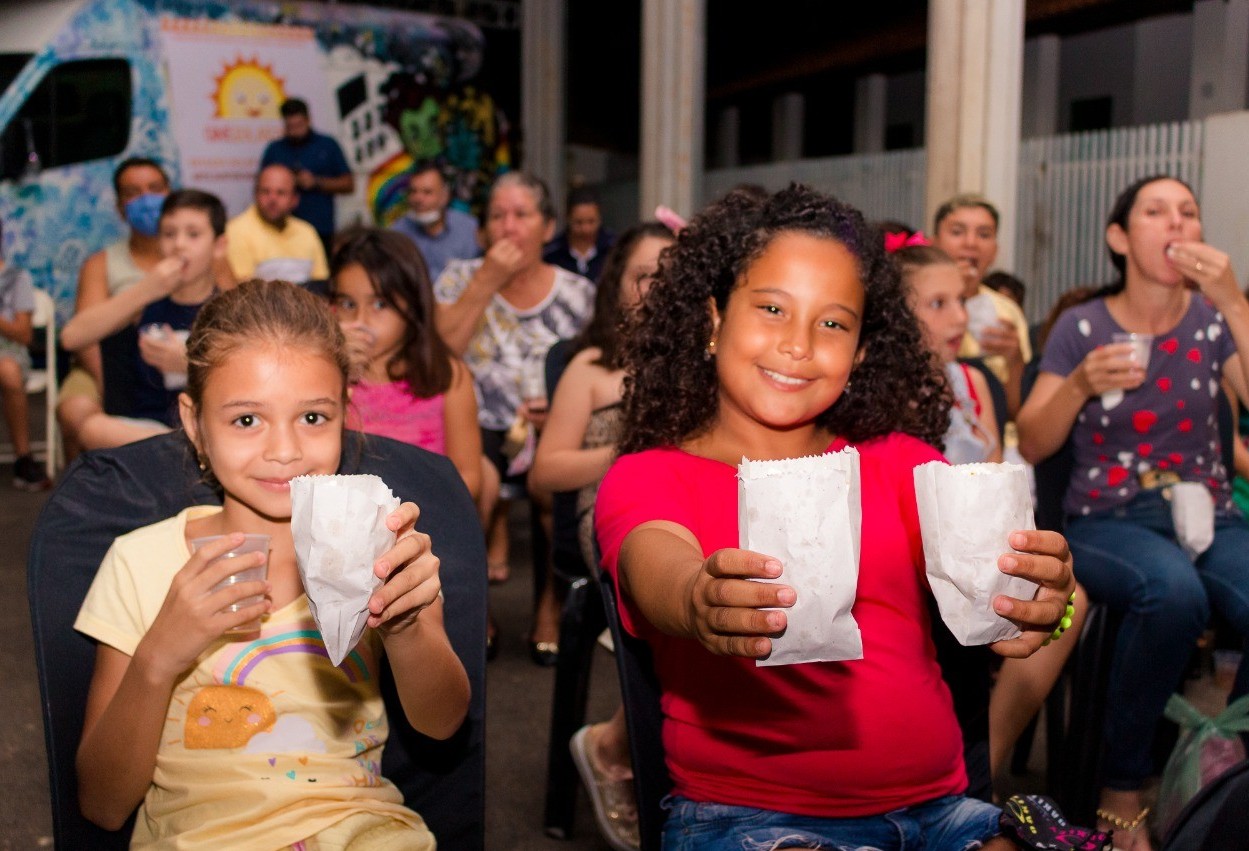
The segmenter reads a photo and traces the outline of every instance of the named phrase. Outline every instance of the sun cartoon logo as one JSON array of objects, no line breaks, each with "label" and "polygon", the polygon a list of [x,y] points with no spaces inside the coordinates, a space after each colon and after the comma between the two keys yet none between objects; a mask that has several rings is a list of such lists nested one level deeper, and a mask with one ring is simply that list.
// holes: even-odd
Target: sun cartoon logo
[{"label": "sun cartoon logo", "polygon": [[214,118],[252,118],[279,119],[279,106],[285,100],[284,79],[276,76],[270,65],[261,64],[255,55],[248,61],[237,55],[234,64],[224,65],[222,73],[215,78],[216,89],[210,96],[216,107]]}]

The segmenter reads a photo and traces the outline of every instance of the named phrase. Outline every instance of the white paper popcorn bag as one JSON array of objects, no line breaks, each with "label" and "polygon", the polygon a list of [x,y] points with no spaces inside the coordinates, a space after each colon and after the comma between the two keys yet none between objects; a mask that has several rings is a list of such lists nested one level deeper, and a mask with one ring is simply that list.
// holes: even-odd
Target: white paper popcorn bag
[{"label": "white paper popcorn bag", "polygon": [[743,459],[739,467],[739,547],[774,557],[783,565],[782,574],[777,580],[759,580],[788,585],[796,591],[796,604],[787,610],[787,627],[781,635],[772,638],[772,653],[755,663],[760,666],[862,659],[863,653],[861,634],[851,611],[857,594],[861,525],[859,455],[855,449],[849,448],[837,453],[776,461],[751,461]]},{"label": "white paper popcorn bag", "polygon": [[927,575],[943,620],[957,640],[965,646],[986,644],[1017,637],[1022,633],[1012,622],[995,613],[991,601],[1000,594],[1031,601],[1039,587],[1032,581],[1002,573],[997,566],[998,558],[1008,550],[1008,537],[1012,531],[1036,529],[1026,469],[1023,465],[986,463],[955,465],[931,461],[913,469]]},{"label": "white paper popcorn bag", "polygon": [[395,544],[396,535],[385,526],[385,520],[401,503],[378,476],[366,475],[299,476],[291,480],[292,532],[299,573],[314,618],[323,636],[331,663],[338,665],[355,646],[363,633],[368,615],[367,601],[382,582],[373,572],[374,561]]}]

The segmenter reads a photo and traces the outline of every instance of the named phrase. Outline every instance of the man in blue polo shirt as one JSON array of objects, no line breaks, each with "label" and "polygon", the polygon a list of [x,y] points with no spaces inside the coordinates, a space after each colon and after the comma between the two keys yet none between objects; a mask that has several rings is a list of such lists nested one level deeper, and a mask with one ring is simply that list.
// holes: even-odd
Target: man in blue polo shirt
[{"label": "man in blue polo shirt", "polygon": [[431,281],[436,281],[450,260],[468,260],[480,256],[481,249],[477,239],[478,221],[471,215],[450,207],[451,196],[450,187],[446,177],[435,163],[427,162],[416,165],[408,180],[408,212],[393,224],[392,228],[408,237],[414,242],[426,261]]},{"label": "man in blue polo shirt", "polygon": [[284,125],[285,136],[268,144],[262,157],[260,168],[276,163],[288,166],[295,172],[300,201],[292,214],[312,224],[322,241],[327,255],[331,254],[331,243],[335,228],[333,195],[354,192],[354,179],[340,146],[332,137],[314,131],[311,127],[307,103],[302,100],[293,98],[285,101],[280,109]]}]

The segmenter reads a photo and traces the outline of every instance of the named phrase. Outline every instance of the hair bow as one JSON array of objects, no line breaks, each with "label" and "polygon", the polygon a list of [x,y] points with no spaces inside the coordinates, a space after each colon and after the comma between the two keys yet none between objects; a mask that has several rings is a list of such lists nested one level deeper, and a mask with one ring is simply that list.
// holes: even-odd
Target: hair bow
[{"label": "hair bow", "polygon": [[884,248],[886,252],[891,254],[905,247],[922,246],[927,246],[931,243],[920,230],[908,235],[906,232],[886,232],[884,236]]}]

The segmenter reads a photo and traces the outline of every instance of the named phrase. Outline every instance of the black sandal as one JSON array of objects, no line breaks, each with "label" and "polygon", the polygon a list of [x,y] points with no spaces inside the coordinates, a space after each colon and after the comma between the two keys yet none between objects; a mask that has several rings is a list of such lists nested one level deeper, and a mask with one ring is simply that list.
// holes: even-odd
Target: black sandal
[{"label": "black sandal", "polygon": [[999,823],[1002,834],[1013,840],[1022,847],[1034,851],[1112,851],[1111,834],[1089,828],[1071,825],[1051,798],[1041,795],[1015,795],[1005,802]]}]

